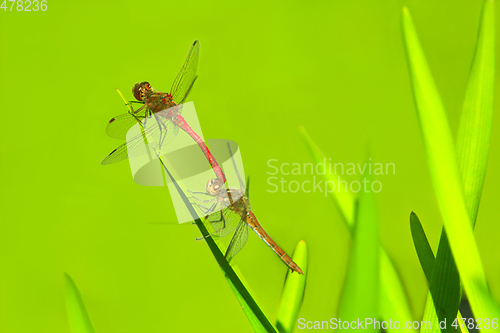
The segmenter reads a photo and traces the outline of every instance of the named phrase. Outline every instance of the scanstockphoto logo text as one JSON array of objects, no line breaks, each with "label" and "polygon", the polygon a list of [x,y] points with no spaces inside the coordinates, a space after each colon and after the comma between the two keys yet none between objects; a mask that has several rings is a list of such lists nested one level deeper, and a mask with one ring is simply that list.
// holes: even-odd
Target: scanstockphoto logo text
[{"label": "scanstockphoto logo text", "polygon": [[[319,163],[295,163],[281,162],[276,159],[269,159],[266,164],[269,168],[267,181],[268,187],[267,191],[271,193],[295,193],[299,192],[310,193],[324,193],[325,196],[330,193],[339,192],[350,192],[357,193],[362,191],[378,193],[383,190],[383,183],[379,180],[373,180],[373,176],[384,176],[396,174],[396,167],[394,163],[385,163],[373,162],[370,157],[366,163],[343,163],[339,162],[333,163],[330,159],[324,158],[323,162]],[[353,177],[358,179],[352,180],[346,180]]]},{"label": "scanstockphoto logo text", "polygon": [[443,331],[451,326],[456,331],[463,331],[465,327],[470,330],[474,329],[479,330],[498,330],[499,326],[499,322],[498,318],[487,318],[483,319],[479,318],[456,318],[452,321],[443,320],[427,321],[410,321],[402,322],[392,319],[380,321],[374,318],[358,318],[355,320],[343,320],[340,318],[332,318],[328,321],[311,321],[304,318],[299,318],[297,327],[301,330],[351,330],[381,330],[379,329],[388,330],[410,329],[417,330],[430,330],[434,328],[438,331]]}]

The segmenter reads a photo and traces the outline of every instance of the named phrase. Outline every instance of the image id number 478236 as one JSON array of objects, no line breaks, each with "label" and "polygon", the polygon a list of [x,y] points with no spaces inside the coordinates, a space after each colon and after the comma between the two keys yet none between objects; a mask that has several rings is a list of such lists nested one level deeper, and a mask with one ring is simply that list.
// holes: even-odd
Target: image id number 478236
[{"label": "image id number 478236", "polygon": [[6,11],[22,11],[26,12],[31,11],[47,11],[47,0],[4,0],[1,5],[0,8]]}]

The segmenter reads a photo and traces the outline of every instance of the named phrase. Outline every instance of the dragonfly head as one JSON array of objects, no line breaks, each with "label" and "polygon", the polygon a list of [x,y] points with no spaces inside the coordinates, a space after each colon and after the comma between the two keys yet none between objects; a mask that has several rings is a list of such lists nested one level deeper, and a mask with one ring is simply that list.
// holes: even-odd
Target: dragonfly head
[{"label": "dragonfly head", "polygon": [[140,83],[136,83],[132,91],[135,98],[139,101],[144,101],[147,96],[148,93],[151,93],[152,88],[149,82],[143,81],[145,82]]},{"label": "dragonfly head", "polygon": [[224,183],[221,179],[215,178],[208,181],[206,187],[206,191],[208,194],[213,196],[218,195],[219,191],[220,193],[221,188],[224,188]]}]

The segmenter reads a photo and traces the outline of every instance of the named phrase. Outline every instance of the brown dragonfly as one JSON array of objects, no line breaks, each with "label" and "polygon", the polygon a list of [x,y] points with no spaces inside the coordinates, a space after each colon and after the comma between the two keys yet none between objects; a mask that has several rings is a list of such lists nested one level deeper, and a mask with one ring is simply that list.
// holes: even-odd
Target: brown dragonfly
[{"label": "brown dragonfly", "polygon": [[[301,269],[290,257],[284,250],[279,247],[275,241],[271,238],[258,221],[254,213],[252,212],[248,193],[248,184],[245,186],[239,174],[236,169],[236,164],[233,158],[233,164],[239,179],[240,189],[230,188],[226,188],[224,182],[219,179],[210,179],[207,184],[205,192],[198,192],[188,191],[191,193],[205,195],[211,198],[204,200],[196,197],[192,197],[192,204],[199,209],[202,213],[206,215],[204,223],[211,226],[214,232],[208,236],[215,235],[219,237],[224,237],[234,232],[229,245],[226,251],[225,260],[229,263],[243,247],[248,239],[248,228],[252,229],[280,258],[293,272],[304,273]],[[212,203],[209,207],[203,206],[207,203]],[[228,144],[230,151],[231,149],[229,142]]]},{"label": "brown dragonfly", "polygon": [[196,39],[191,47],[185,62],[173,83],[169,93],[154,91],[149,82],[136,83],[132,91],[137,103],[143,104],[139,109],[134,110],[131,104],[128,104],[130,111],[112,118],[108,123],[106,131],[109,136],[121,139],[126,139],[128,130],[137,123],[143,128],[143,134],[132,138],[112,151],[101,163],[105,165],[115,163],[127,159],[128,157],[144,153],[144,136],[158,136],[161,144],[171,141],[177,134],[180,128],[193,138],[202,150],[213,169],[218,179],[225,181],[225,176],[203,140],[194,131],[181,115],[182,105],[186,100],[197,78],[197,72],[200,44]]}]

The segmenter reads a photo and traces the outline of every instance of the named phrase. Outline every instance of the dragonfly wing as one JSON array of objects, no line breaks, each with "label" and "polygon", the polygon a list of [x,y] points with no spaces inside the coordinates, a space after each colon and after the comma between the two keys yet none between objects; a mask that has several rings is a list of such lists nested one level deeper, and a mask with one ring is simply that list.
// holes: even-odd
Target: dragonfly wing
[{"label": "dragonfly wing", "polygon": [[137,135],[131,139],[128,139],[127,142],[121,145],[111,152],[100,164],[106,165],[116,163],[126,159],[129,157],[137,157],[148,153],[145,142],[145,138],[148,142],[148,144],[156,149],[161,149],[162,145],[165,144],[169,137],[173,137],[174,135],[168,132],[175,132],[172,127],[175,126],[172,122],[164,118],[156,118],[156,122],[154,118],[148,120],[146,125],[144,125],[144,132]]},{"label": "dragonfly wing", "polygon": [[111,152],[108,156],[106,156],[101,163],[102,165],[106,165],[116,163],[128,158],[127,145],[127,143],[124,143]]},{"label": "dragonfly wing", "polygon": [[237,227],[242,219],[241,215],[238,214],[231,210],[229,206],[227,208],[215,212],[209,215],[206,220],[211,226],[219,237],[224,237],[232,233]]},{"label": "dragonfly wing", "polygon": [[[148,151],[144,141],[144,136],[141,134],[126,142],[121,145],[111,152],[100,164],[105,165],[116,163],[124,160],[129,157],[136,157],[144,155],[148,153]],[[146,138],[148,135],[147,131],[145,131]]]},{"label": "dragonfly wing", "polygon": [[182,99],[179,103],[179,104],[183,104],[186,100],[198,76],[195,76],[193,80],[190,85],[186,91],[186,93],[185,93],[183,98]]},{"label": "dragonfly wing", "polygon": [[132,126],[136,124],[141,122],[141,121],[145,116],[146,111],[147,111],[145,106],[140,107],[134,114],[128,113],[121,114],[112,118],[108,123],[106,130],[106,132],[109,136],[120,139],[125,139],[128,131]]},{"label": "dragonfly wing", "polygon": [[172,121],[169,125],[172,129],[172,131],[171,132],[173,137],[177,136],[179,132],[179,126],[176,126]]},{"label": "dragonfly wing", "polygon": [[128,131],[133,125],[137,123],[141,123],[140,119],[129,113],[125,113],[127,114],[122,114],[115,117],[110,120],[107,125],[106,132],[109,136],[120,139],[125,139]]},{"label": "dragonfly wing", "polygon": [[229,262],[232,260],[245,244],[248,238],[248,227],[247,223],[243,220],[241,220],[232,238],[225,255],[225,259]]},{"label": "dragonfly wing", "polygon": [[204,222],[207,226],[211,226],[213,230],[219,237],[223,237],[224,236],[220,235],[221,230],[224,228],[223,211],[221,210],[217,210],[219,211],[214,212],[207,216],[207,217]]},{"label": "dragonfly wing", "polygon": [[197,74],[198,60],[199,56],[200,44],[198,40],[195,40],[191,47],[184,64],[173,83],[172,87],[170,92],[174,101],[179,101],[179,104],[182,104],[186,99],[197,77],[196,72]]}]

